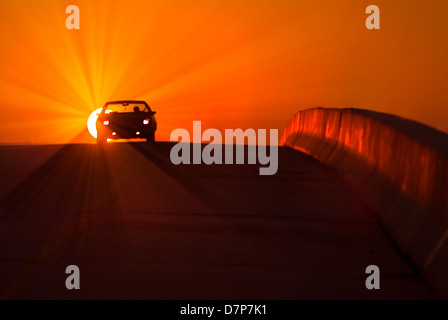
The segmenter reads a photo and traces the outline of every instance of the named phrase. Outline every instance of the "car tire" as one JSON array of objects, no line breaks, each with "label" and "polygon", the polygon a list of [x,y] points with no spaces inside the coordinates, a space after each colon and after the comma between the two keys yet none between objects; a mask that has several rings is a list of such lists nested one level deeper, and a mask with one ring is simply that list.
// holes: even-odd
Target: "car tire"
[{"label": "car tire", "polygon": [[97,137],[97,143],[102,145],[107,143],[107,138],[103,137],[105,136],[99,135]]},{"label": "car tire", "polygon": [[149,134],[146,139],[147,142],[151,143],[155,142],[155,133],[151,133],[153,134]]}]

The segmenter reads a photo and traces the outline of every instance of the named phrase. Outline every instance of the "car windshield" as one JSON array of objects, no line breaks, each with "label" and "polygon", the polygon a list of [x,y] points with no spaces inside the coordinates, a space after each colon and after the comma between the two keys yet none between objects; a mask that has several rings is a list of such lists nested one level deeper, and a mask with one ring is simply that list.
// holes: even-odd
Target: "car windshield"
[{"label": "car windshield", "polygon": [[137,102],[133,103],[129,102],[122,102],[118,103],[112,103],[108,104],[106,109],[105,111],[106,113],[117,112],[121,113],[126,112],[149,112],[149,110],[145,103],[141,102]]}]

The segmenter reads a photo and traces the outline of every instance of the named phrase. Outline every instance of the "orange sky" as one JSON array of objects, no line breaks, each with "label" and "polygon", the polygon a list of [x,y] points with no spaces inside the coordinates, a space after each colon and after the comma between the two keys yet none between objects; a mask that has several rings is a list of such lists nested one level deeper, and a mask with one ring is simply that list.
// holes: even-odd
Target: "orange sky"
[{"label": "orange sky", "polygon": [[[36,1],[2,0],[0,4],[0,142],[64,143],[93,141],[86,131],[86,122],[90,113],[109,99],[145,99],[157,113],[159,127],[157,140],[169,140],[169,133],[176,128],[192,129],[192,120],[202,120],[202,128],[278,128],[281,132],[295,111],[312,107],[355,107],[387,112],[417,120],[448,132],[448,25],[445,18],[448,8],[447,1],[411,1],[295,0],[287,1],[201,0],[150,1],[136,0]],[[365,27],[365,8],[372,3],[381,8],[381,30],[368,31]],[[81,13],[81,30],[67,30],[65,26],[65,7],[71,4],[78,5]]]}]

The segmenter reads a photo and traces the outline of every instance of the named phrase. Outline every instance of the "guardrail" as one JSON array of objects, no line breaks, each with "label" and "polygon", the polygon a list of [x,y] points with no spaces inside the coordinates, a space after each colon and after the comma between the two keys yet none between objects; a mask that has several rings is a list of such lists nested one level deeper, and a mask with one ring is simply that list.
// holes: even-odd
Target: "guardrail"
[{"label": "guardrail", "polygon": [[378,216],[383,226],[403,253],[408,255],[440,298],[448,298],[448,135],[420,123],[388,114],[358,109],[333,109],[317,108],[297,112],[289,122],[280,140],[280,145],[287,146],[304,152],[342,172],[346,178]]}]

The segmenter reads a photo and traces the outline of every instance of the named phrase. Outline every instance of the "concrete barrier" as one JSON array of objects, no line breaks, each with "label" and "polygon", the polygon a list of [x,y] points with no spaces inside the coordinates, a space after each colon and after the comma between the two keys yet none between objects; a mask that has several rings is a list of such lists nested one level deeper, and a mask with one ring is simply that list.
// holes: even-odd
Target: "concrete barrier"
[{"label": "concrete barrier", "polygon": [[392,115],[359,109],[330,109],[319,108],[301,111],[295,114],[288,124],[280,140],[280,145],[286,146],[302,151],[339,170],[378,216],[380,221],[402,252],[410,257],[439,297],[444,299],[448,299],[448,135],[419,123]]}]

